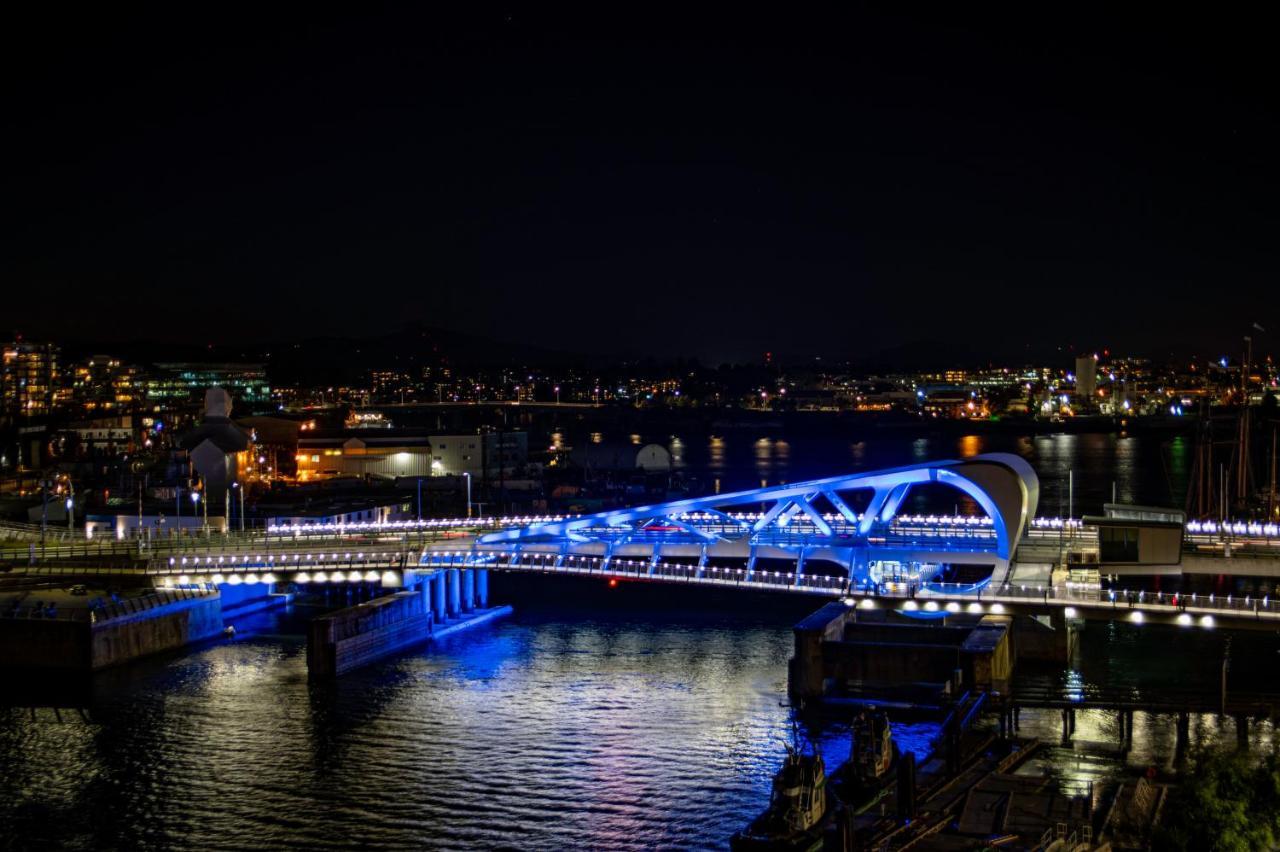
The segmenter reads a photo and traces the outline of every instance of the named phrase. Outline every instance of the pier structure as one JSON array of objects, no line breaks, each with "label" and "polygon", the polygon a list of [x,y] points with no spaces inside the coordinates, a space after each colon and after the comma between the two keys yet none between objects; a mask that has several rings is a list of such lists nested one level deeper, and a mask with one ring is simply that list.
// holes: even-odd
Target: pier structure
[{"label": "pier structure", "polygon": [[420,645],[510,614],[512,606],[489,606],[488,568],[474,565],[442,567],[436,569],[404,571],[392,578],[402,590],[377,597],[312,619],[308,634],[308,670],[313,678],[332,678],[416,645]]}]

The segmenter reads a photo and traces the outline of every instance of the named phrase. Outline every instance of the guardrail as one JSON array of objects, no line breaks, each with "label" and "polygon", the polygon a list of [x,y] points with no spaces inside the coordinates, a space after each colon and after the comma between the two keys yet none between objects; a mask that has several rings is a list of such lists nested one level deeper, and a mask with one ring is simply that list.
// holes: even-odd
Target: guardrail
[{"label": "guardrail", "polygon": [[219,575],[259,574],[265,572],[326,572],[392,568],[401,569],[415,567],[418,553],[401,548],[394,550],[342,551],[283,554],[270,554],[265,551],[234,553],[194,557],[164,557],[152,559],[145,572],[154,575],[211,577]]},{"label": "guardrail", "polygon": [[702,567],[677,563],[613,558],[606,562],[603,557],[569,555],[559,561],[558,554],[508,554],[443,550],[424,553],[419,564],[423,568],[484,567],[499,570],[526,570],[542,573],[556,573],[650,580],[681,581],[697,584],[769,589],[835,596],[846,589],[847,579],[841,576],[762,570],[747,571],[747,569],[710,565]]},{"label": "guardrail", "polygon": [[[1250,596],[1152,593],[1144,591],[1083,589],[1043,584],[1004,583],[998,586],[952,583],[887,582],[877,587],[850,585],[847,577],[717,566],[569,555],[542,552],[513,554],[442,550],[424,552],[421,567],[481,566],[502,570],[520,570],[653,580],[674,580],[694,583],[849,596],[850,602],[884,600],[907,609],[928,612],[1000,612],[991,604],[1039,604],[1067,609],[1077,606],[1095,611],[1108,608],[1136,623],[1142,623],[1144,612],[1181,616],[1178,623],[1192,625],[1191,615],[1222,615],[1240,618],[1280,619],[1280,600],[1267,596]],[[1200,620],[1200,627],[1214,627],[1216,622]]]},{"label": "guardrail", "polygon": [[216,590],[194,589],[159,589],[145,595],[122,599],[88,611],[90,622],[101,622],[143,612],[183,600],[199,599],[212,597],[218,594]]}]

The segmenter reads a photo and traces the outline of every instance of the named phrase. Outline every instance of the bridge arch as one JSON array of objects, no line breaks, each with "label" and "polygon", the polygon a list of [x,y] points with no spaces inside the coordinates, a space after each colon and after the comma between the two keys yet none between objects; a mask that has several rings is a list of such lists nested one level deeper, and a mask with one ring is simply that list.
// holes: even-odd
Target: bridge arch
[{"label": "bridge arch", "polygon": [[[901,559],[923,563],[944,562],[994,563],[997,573],[1004,573],[1034,515],[1039,494],[1038,477],[1026,461],[1012,454],[987,454],[964,460],[946,460],[596,513],[557,521],[510,528],[478,537],[473,550],[486,553],[551,552],[561,557],[587,554],[604,558],[648,556],[655,564],[664,552],[686,556],[743,558],[750,567],[758,557],[795,559],[799,576],[809,555],[847,564],[851,580],[866,579],[868,561]],[[989,530],[944,520],[919,541],[902,534],[898,514],[913,486],[930,483],[947,485],[971,497],[989,517]],[[868,490],[871,498],[863,512],[855,512],[843,495]],[[814,504],[821,499],[836,511],[824,513]]]}]

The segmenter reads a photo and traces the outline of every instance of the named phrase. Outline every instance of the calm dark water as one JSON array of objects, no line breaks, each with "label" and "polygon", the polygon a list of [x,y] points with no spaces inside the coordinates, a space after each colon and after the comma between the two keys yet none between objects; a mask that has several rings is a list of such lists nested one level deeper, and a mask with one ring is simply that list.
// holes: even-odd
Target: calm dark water
[{"label": "calm dark water", "polygon": [[1183,507],[1194,447],[1188,435],[1166,434],[1127,435],[1095,433],[1024,436],[1011,434],[914,434],[897,430],[866,430],[846,435],[818,433],[786,434],[737,429],[685,431],[680,434],[568,431],[558,436],[570,446],[597,445],[618,448],[616,455],[625,458],[625,449],[657,444],[670,451],[673,467],[694,478],[700,493],[735,490],[942,459],[963,458],[999,451],[1023,456],[1041,477],[1040,515],[1066,515],[1070,498],[1069,480],[1074,478],[1074,515],[1099,514],[1113,495],[1122,502]]},{"label": "calm dark water", "polygon": [[[198,848],[563,849],[725,848],[728,836],[760,810],[791,727],[784,700],[792,624],[812,603],[745,597],[686,598],[643,584],[612,590],[579,581],[534,591],[509,578],[495,581],[493,592],[518,606],[513,619],[365,669],[326,689],[307,683],[303,631],[308,611],[254,617],[234,639],[96,677],[86,711],[19,708],[0,710],[0,840],[7,848],[138,849]],[[698,475],[721,475],[725,489],[843,470],[997,450],[1023,451],[1041,469],[1048,503],[1075,468],[1078,500],[1108,500],[1113,478],[1121,498],[1163,503],[1170,448],[1145,439],[1084,435],[1037,438],[913,439],[858,445],[721,439],[726,457],[713,462],[708,441],[681,462]],[[1215,688],[1227,634],[1092,624],[1071,667],[1027,674],[1060,682]],[[1070,784],[1086,786],[1132,767],[1171,764],[1172,720],[1137,716],[1134,749],[1126,758],[1104,754],[1117,740],[1114,717],[1082,712],[1076,737],[1098,747],[1052,753],[1041,765]],[[1242,689],[1275,681],[1280,639],[1255,633],[1232,637],[1232,684]],[[1234,743],[1233,722],[1206,716],[1194,719],[1192,737],[1199,744]],[[847,729],[835,723],[813,731],[831,767],[847,754]],[[924,753],[936,729],[930,723],[894,723],[900,746]],[[1057,714],[1023,713],[1023,732],[1058,738]],[[1263,724],[1253,737],[1270,747],[1272,730]]]},{"label": "calm dark water", "polygon": [[[263,617],[241,626],[256,633],[165,661],[141,663],[99,680],[89,716],[10,710],[0,716],[0,821],[5,836],[75,848],[432,848],[613,849],[717,847],[766,800],[768,779],[790,729],[783,697],[792,613],[675,612],[647,608],[580,606],[571,604],[532,604],[508,622],[352,674],[331,690],[307,684],[300,616]],[[832,759],[848,749],[838,732],[830,733]],[[922,749],[928,738],[907,729]]]},{"label": "calm dark water", "polygon": [[[306,611],[243,620],[239,637],[181,655],[141,663],[98,677],[86,712],[16,709],[0,711],[0,830],[11,848],[134,849],[194,848],[573,849],[718,848],[767,801],[769,779],[792,728],[782,704],[796,603],[732,605],[732,598],[706,596],[684,610],[662,606],[652,587],[606,588],[561,578],[560,592],[536,594],[509,621],[361,670],[328,689],[307,683],[302,632]],[[1031,676],[1080,683],[1216,686],[1224,635],[1091,623],[1074,667]],[[1038,765],[1081,790],[1133,767],[1172,765],[1173,721],[1138,714],[1134,749],[1126,759],[1106,754],[1118,736],[1111,714],[1084,712],[1078,719],[1078,750],[1056,750]],[[1275,672],[1276,636],[1233,636],[1233,683],[1269,678]],[[831,767],[847,756],[848,728],[833,722],[812,731]],[[1197,745],[1234,744],[1232,721],[1196,716],[1192,734]],[[930,722],[898,722],[893,726],[900,746],[924,754],[937,728]],[[1023,733],[1058,739],[1057,714],[1023,711]],[[1260,724],[1253,738],[1270,749],[1273,731]]]}]

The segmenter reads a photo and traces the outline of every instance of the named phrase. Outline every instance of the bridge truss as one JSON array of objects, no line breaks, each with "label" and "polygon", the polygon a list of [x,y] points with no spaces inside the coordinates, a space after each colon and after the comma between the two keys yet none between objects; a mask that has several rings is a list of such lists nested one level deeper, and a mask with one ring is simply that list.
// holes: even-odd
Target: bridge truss
[{"label": "bridge truss", "polygon": [[[668,502],[516,527],[478,536],[473,549],[474,558],[491,559],[505,553],[511,558],[552,557],[557,567],[570,557],[597,556],[606,570],[614,559],[645,559],[653,571],[667,558],[694,560],[700,576],[711,559],[743,559],[748,580],[760,558],[795,561],[795,577],[804,577],[806,561],[821,560],[840,566],[852,586],[874,586],[884,581],[886,565],[922,577],[943,564],[991,564],[993,580],[1004,581],[1016,546],[1035,514],[1039,482],[1033,470],[1020,456],[991,454],[960,461],[942,461]],[[985,517],[934,519],[927,523],[898,516],[913,487],[933,483],[947,485],[970,497],[985,512]]]}]

